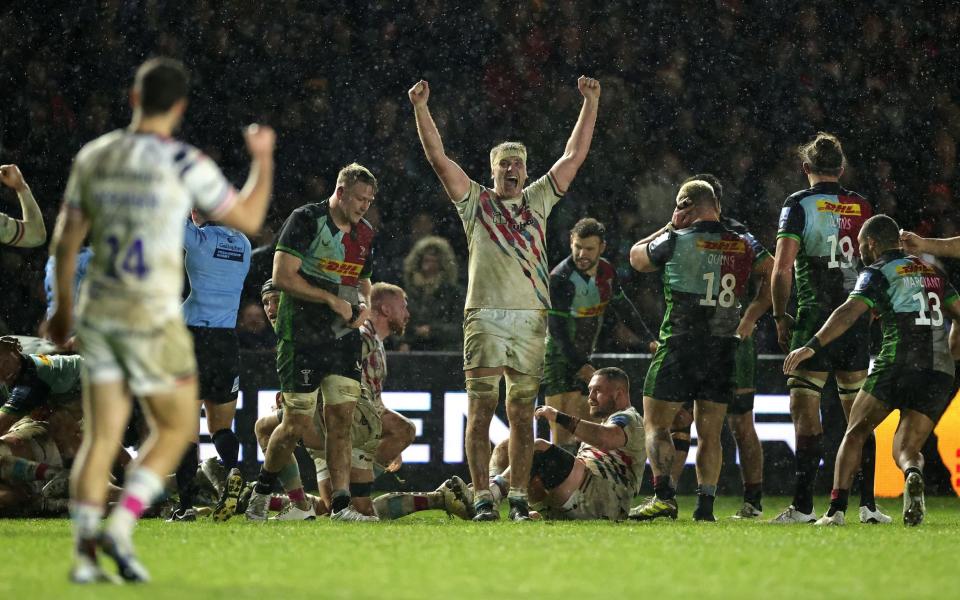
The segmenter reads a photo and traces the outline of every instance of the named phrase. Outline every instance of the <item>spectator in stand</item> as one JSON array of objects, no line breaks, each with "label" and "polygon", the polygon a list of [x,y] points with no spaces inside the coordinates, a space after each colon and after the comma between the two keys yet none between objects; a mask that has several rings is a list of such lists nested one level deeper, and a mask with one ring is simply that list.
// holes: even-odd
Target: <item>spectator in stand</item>
[{"label": "spectator in stand", "polygon": [[446,239],[435,236],[425,236],[418,241],[403,261],[404,286],[406,290],[411,317],[403,343],[402,348],[412,350],[444,350],[459,351],[461,344],[464,297],[463,288],[459,285],[457,261],[450,243]]}]

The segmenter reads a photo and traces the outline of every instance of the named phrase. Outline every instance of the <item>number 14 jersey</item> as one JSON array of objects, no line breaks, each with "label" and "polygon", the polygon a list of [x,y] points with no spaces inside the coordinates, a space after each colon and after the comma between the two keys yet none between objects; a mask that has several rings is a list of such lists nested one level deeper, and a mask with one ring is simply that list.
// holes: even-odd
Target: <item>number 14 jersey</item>
[{"label": "number 14 jersey", "polygon": [[800,246],[795,262],[798,307],[815,307],[828,313],[844,302],[856,284],[860,254],[857,237],[864,222],[873,215],[873,207],[863,196],[843,188],[837,182],[821,182],[808,189],[794,193],[786,201],[781,211],[777,238],[795,239]]},{"label": "number 14 jersey", "polygon": [[100,328],[152,331],[179,315],[184,273],[183,267],[184,222],[194,207],[212,220],[217,220],[234,206],[238,194],[213,161],[188,144],[156,135],[117,130],[102,136],[86,145],[77,155],[67,185],[64,201],[68,209],[80,211],[90,223],[89,236],[93,254],[81,291],[78,309],[81,321],[96,323]]}]

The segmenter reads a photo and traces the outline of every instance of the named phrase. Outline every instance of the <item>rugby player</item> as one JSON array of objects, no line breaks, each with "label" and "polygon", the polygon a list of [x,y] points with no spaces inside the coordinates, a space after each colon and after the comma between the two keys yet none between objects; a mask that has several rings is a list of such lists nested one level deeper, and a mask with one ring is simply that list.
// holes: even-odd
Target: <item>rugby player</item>
[{"label": "rugby player", "polygon": [[[631,519],[677,518],[677,505],[671,476],[675,450],[669,428],[683,403],[692,401],[699,439],[696,463],[698,486],[697,506],[692,516],[699,521],[714,521],[713,507],[722,459],[720,436],[727,406],[734,400],[735,355],[739,341],[736,335],[744,325],[740,307],[752,275],[762,275],[762,263],[766,252],[756,239],[729,230],[720,223],[720,207],[712,187],[706,181],[696,180],[682,185],[676,198],[677,210],[674,219],[682,228],[665,232],[653,240],[636,243],[630,253],[631,266],[641,272],[662,271],[667,307],[660,333],[659,344],[648,371],[644,386],[644,422],[647,450],[654,477],[655,496],[631,511]],[[759,293],[753,304],[764,304]],[[754,314],[756,308],[747,307],[746,315]]]},{"label": "rugby player", "polygon": [[[245,130],[245,143],[253,161],[245,188],[239,194],[210,159],[194,148],[170,137],[181,121],[187,105],[188,77],[182,64],[167,58],[150,59],[138,69],[130,95],[133,116],[129,128],[106,134],[86,145],[75,158],[52,244],[56,262],[56,310],[47,328],[52,340],[62,345],[71,329],[73,310],[72,285],[78,250],[89,231],[94,254],[79,299],[77,335],[84,360],[84,439],[71,476],[71,515],[75,534],[74,559],[69,578],[78,584],[110,579],[97,563],[98,546],[118,564],[120,576],[127,581],[147,581],[150,576],[135,554],[132,539],[133,526],[146,508],[163,492],[163,478],[174,470],[194,435],[198,397],[195,361],[191,337],[183,322],[180,304],[183,275],[183,223],[194,206],[210,218],[251,234],[257,231],[264,218],[272,190],[274,134],[271,128],[252,126]],[[109,474],[131,412],[131,393],[143,402],[151,431],[127,474],[123,495],[101,529]]]},{"label": "rugby player", "polygon": [[38,409],[51,409],[79,400],[81,392],[81,380],[82,358],[76,355],[23,354],[20,342],[12,336],[3,336],[0,341],[0,435],[6,433],[14,423]]},{"label": "rugby player", "polygon": [[356,404],[361,395],[360,364],[363,342],[358,329],[370,314],[367,305],[371,287],[373,227],[363,217],[371,205],[377,192],[377,180],[366,167],[353,163],[340,170],[332,196],[324,202],[307,204],[293,211],[283,226],[274,255],[273,283],[280,291],[276,331],[278,335],[277,366],[285,418],[271,434],[264,461],[246,512],[248,518],[259,521],[265,517],[269,496],[282,469],[293,461],[293,452],[298,440],[311,428],[318,403],[318,394],[322,394],[323,419],[327,432],[325,443],[332,484],[332,520],[342,520],[340,513],[350,506],[350,434]]},{"label": "rugby player", "polygon": [[[604,224],[592,218],[584,218],[577,222],[570,232],[571,255],[559,263],[550,274],[549,288],[552,307],[549,311],[543,384],[546,404],[560,411],[579,418],[589,418],[586,390],[594,371],[589,359],[595,349],[607,305],[612,305],[618,316],[637,335],[653,336],[632,303],[621,288],[613,265],[601,256],[606,247]],[[551,421],[552,442],[575,455],[579,443],[562,427]]]},{"label": "rugby player", "polygon": [[419,137],[427,158],[462,220],[468,243],[468,284],[464,323],[464,356],[465,386],[469,401],[465,447],[472,481],[476,489],[476,521],[491,521],[500,518],[489,489],[488,466],[491,450],[488,428],[499,400],[499,383],[505,376],[507,415],[511,425],[509,450],[517,484],[508,494],[511,520],[528,521],[529,506],[526,488],[533,454],[533,409],[543,371],[547,309],[551,309],[546,248],[546,219],[575,177],[589,151],[597,115],[601,86],[597,80],[581,76],[577,83],[584,102],[562,157],[540,178],[527,187],[527,148],[519,142],[503,142],[489,152],[493,186],[492,190],[471,179],[444,151],[442,140],[428,108],[429,83],[422,80],[407,91],[415,113]]},{"label": "rugby player", "polygon": [[[251,243],[241,232],[207,219],[195,209],[185,223],[185,266],[191,290],[182,307],[186,324],[193,337],[198,368],[199,394],[207,419],[208,430],[227,476],[212,514],[214,521],[227,521],[234,513],[243,482],[239,467],[239,439],[231,428],[236,411],[240,369],[239,344],[235,327],[243,285],[250,265]],[[171,521],[191,521],[196,519],[194,481],[199,461],[199,449],[195,440],[187,450],[176,472],[180,506],[171,516]]]},{"label": "rugby player", "polygon": [[0,212],[0,244],[18,247],[30,248],[42,245],[46,240],[46,230],[41,211],[31,191],[17,165],[0,165],[0,182],[16,192],[21,206],[23,220],[18,220]]},{"label": "rugby player", "polygon": [[[734,400],[727,408],[727,423],[734,437],[739,456],[743,486],[743,505],[732,517],[736,519],[754,519],[762,516],[762,495],[763,455],[762,448],[754,423],[754,414],[756,354],[753,338],[756,322],[770,307],[770,280],[774,261],[770,253],[765,253],[759,265],[763,276],[751,278],[751,288],[757,292],[759,301],[750,305],[751,313],[744,312],[737,334],[741,341],[737,349],[735,370],[736,382]],[[670,431],[676,451],[671,478],[672,485],[676,485],[685,465],[690,446],[693,404],[686,404],[678,412]],[[744,224],[722,214],[723,188],[717,177],[708,173],[701,173],[688,178],[686,182],[700,179],[710,184],[721,206],[721,224],[740,235],[752,236]]]},{"label": "rugby player", "polygon": [[[536,416],[563,427],[582,443],[575,455],[543,439],[536,439],[530,485],[531,500],[545,505],[540,515],[547,519],[566,520],[592,520],[601,519],[619,521],[627,518],[632,500],[639,491],[645,466],[646,455],[642,417],[631,404],[628,375],[619,368],[605,367],[595,371],[589,383],[590,416],[600,422],[596,423],[567,414],[548,406],[537,407]],[[419,494],[395,493],[379,497],[374,501],[381,519],[392,519],[421,510],[444,508],[448,513],[465,518],[471,516],[472,510],[464,514],[463,507],[470,507],[473,494],[457,477],[444,483],[436,492]],[[510,465],[498,464],[503,473],[491,480],[491,488],[497,497],[513,486]]]},{"label": "rugby player", "polygon": [[[65,498],[48,497],[45,486],[55,482],[61,490],[68,472],[65,466],[73,457],[79,445],[79,421],[75,412],[72,419],[63,419],[53,415],[47,415],[50,420],[60,424],[55,428],[46,422],[27,417],[18,420],[12,428],[0,437],[0,517],[18,517],[62,514],[68,506]],[[73,426],[73,436],[66,431],[62,424]],[[54,437],[54,430],[61,434]],[[79,402],[75,408],[79,409]]]},{"label": "rugby player", "polygon": [[864,444],[879,424],[895,409],[901,412],[893,449],[894,459],[905,475],[903,523],[910,526],[919,525],[924,517],[923,445],[951,400],[955,368],[948,341],[947,317],[956,328],[960,319],[960,297],[941,270],[900,249],[899,228],[894,220],[883,214],[866,220],[858,235],[858,245],[865,263],[870,265],[860,275],[847,301],[834,311],[823,326],[803,345],[790,353],[784,363],[784,372],[789,373],[827,348],[871,309],[879,313],[883,334],[882,347],[867,379],[852,405],[847,429],[837,456],[830,508],[815,524],[820,525],[844,525],[850,490]]},{"label": "rugby player", "polygon": [[[874,214],[872,205],[861,195],[843,188],[838,181],[844,171],[845,159],[840,141],[833,135],[821,132],[798,150],[804,172],[811,187],[793,194],[786,200],[780,216],[772,288],[773,316],[776,322],[780,346],[786,351],[798,349],[823,325],[830,313],[844,302],[856,283],[859,255],[858,236],[861,225]],[[796,482],[793,502],[772,521],[785,524],[814,522],[813,488],[823,455],[823,430],[820,415],[821,392],[830,372],[834,374],[844,415],[848,418],[854,399],[865,382],[869,360],[869,314],[864,314],[831,345],[808,360],[797,370],[788,374],[791,413],[796,435]],[[864,445],[861,468],[860,521],[888,524],[892,520],[876,508],[874,492],[876,442],[871,432]],[[795,266],[797,286],[797,319],[786,313],[792,287]]]}]

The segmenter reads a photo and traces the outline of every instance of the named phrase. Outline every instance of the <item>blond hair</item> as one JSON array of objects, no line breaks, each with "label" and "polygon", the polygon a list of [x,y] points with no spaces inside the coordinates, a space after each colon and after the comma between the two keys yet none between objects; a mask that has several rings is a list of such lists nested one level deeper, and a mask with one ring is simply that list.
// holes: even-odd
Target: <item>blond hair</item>
[{"label": "blond hair", "polygon": [[370,297],[371,309],[379,310],[383,303],[389,298],[406,296],[405,291],[399,286],[394,284],[383,282],[376,282],[372,287]]},{"label": "blond hair", "polygon": [[492,171],[501,159],[509,157],[520,157],[525,165],[527,160],[527,150],[524,144],[520,142],[505,141],[492,148],[490,152],[490,163]]},{"label": "blond hair", "polygon": [[371,185],[375,194],[378,190],[378,184],[376,179],[370,170],[358,163],[354,162],[344,167],[339,171],[336,182],[337,187],[351,188],[355,183],[362,183]]}]

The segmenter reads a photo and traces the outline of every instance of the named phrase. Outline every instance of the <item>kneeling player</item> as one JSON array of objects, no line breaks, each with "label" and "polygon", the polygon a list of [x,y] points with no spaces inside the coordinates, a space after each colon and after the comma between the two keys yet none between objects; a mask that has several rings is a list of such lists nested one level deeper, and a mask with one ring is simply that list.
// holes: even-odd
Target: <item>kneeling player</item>
[{"label": "kneeling player", "polygon": [[[589,384],[589,402],[591,417],[602,419],[602,423],[588,422],[545,406],[537,408],[536,415],[563,427],[582,443],[576,456],[542,439],[536,439],[530,484],[531,500],[545,506],[542,515],[548,519],[589,520],[595,519],[622,520],[627,517],[632,499],[639,492],[645,461],[643,419],[630,403],[629,380],[625,372],[617,368],[608,367],[596,370]],[[472,506],[472,492],[456,477],[444,483],[436,492],[420,494],[395,493],[379,497],[374,502],[381,519],[390,519],[430,508],[442,508],[462,518],[471,518],[471,512],[463,508]],[[511,485],[509,468],[500,463],[503,472],[491,480],[490,490],[496,495],[505,493]],[[507,452],[496,452],[497,457],[506,458]]]},{"label": "kneeling player", "polygon": [[830,509],[816,523],[820,525],[843,525],[852,481],[860,461],[864,443],[878,425],[894,410],[902,411],[894,443],[894,458],[906,477],[904,494],[903,519],[905,525],[919,525],[924,515],[923,456],[920,449],[949,403],[953,387],[954,365],[949,346],[945,315],[952,319],[955,328],[960,320],[960,297],[942,272],[918,258],[900,251],[899,229],[895,221],[887,216],[878,214],[865,222],[858,237],[861,254],[870,266],[862,272],[847,301],[833,312],[827,321],[806,344],[790,353],[784,364],[784,373],[790,372],[839,337],[869,309],[880,313],[883,335],[881,351],[865,383],[852,405],[848,426],[837,457]]}]

